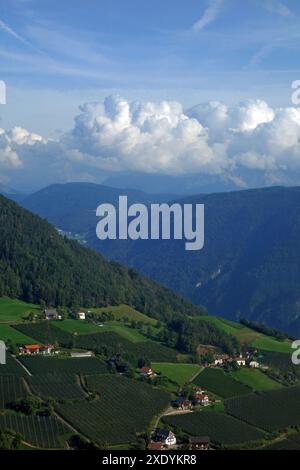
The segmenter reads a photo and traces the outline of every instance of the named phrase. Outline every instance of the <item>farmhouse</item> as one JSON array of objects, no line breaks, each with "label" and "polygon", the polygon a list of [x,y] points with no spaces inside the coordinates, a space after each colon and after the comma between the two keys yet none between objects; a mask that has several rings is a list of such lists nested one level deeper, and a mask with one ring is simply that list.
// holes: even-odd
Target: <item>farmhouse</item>
[{"label": "farmhouse", "polygon": [[5,365],[6,363],[6,346],[4,342],[5,341],[0,340],[0,365]]},{"label": "farmhouse", "polygon": [[176,444],[176,438],[175,434],[171,431],[167,429],[160,429],[156,431],[155,439],[157,443],[158,442],[165,444],[167,446],[172,446]]},{"label": "farmhouse", "polygon": [[258,361],[252,360],[251,362],[250,360],[249,366],[252,368],[258,368],[260,367],[260,363]]},{"label": "farmhouse", "polygon": [[235,361],[238,366],[242,367],[246,365],[246,361],[245,358],[244,358],[240,356],[236,358],[235,357]]},{"label": "farmhouse", "polygon": [[155,451],[159,451],[164,450],[165,447],[163,443],[159,442],[154,442],[152,441],[148,444],[147,449],[150,450]]},{"label": "farmhouse", "polygon": [[155,372],[150,368],[148,367],[142,367],[140,370],[140,374],[141,376],[151,378],[156,376]]},{"label": "farmhouse", "polygon": [[227,354],[223,354],[221,355],[215,355],[214,360],[214,365],[222,365],[226,363],[229,359],[229,356]]},{"label": "farmhouse", "polygon": [[184,397],[178,397],[173,403],[174,407],[178,408],[179,409],[184,410],[191,409],[192,407],[192,402]]},{"label": "farmhouse", "polygon": [[48,309],[45,309],[44,312],[44,318],[47,320],[58,320],[62,319],[61,314],[60,316],[56,309],[52,308]]},{"label": "farmhouse", "polygon": [[43,346],[38,344],[28,344],[21,346],[19,349],[20,354],[34,355],[39,354],[45,354],[43,355],[51,354],[55,348],[53,345],[47,345]]},{"label": "farmhouse", "polygon": [[206,436],[202,436],[200,437],[190,437],[189,440],[189,449],[192,450],[209,450],[210,442],[210,438]]},{"label": "farmhouse", "polygon": [[19,349],[21,354],[25,354],[32,355],[39,354],[41,350],[42,346],[38,344],[28,344],[20,347],[20,349]]},{"label": "farmhouse", "polygon": [[207,394],[201,393],[197,393],[196,396],[197,403],[201,404],[203,406],[208,406],[210,402],[209,403],[209,398]]},{"label": "farmhouse", "polygon": [[80,320],[84,320],[86,319],[86,315],[85,312],[79,311],[81,312],[77,312],[76,317],[76,318]]}]

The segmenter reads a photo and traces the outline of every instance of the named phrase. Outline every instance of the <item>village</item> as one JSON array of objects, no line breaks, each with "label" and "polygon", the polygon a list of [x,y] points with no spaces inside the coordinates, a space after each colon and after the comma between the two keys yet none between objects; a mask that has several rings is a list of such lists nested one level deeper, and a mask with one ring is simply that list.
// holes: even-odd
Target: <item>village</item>
[{"label": "village", "polygon": [[[168,408],[158,419],[154,428],[150,434],[150,438],[147,448],[152,451],[187,448],[191,450],[212,450],[211,444],[211,440],[209,436],[190,436],[184,442],[181,436],[176,436],[174,430],[163,427],[160,427],[160,419],[166,416],[189,413],[198,412],[219,404],[221,400],[201,386],[190,383],[186,383],[184,387],[179,388]],[[264,369],[268,368],[259,362],[257,349],[248,347],[239,356],[232,356],[222,353],[215,353],[209,363],[205,363],[202,369],[207,368],[227,369],[230,368],[236,369],[241,368]],[[90,351],[60,351],[55,344],[37,344],[25,344],[19,345],[17,356],[33,356],[37,355],[48,356],[68,355],[74,358],[94,357],[95,353]],[[154,368],[150,365],[143,365],[135,370],[135,378],[157,386],[156,379],[160,378],[161,374],[156,372]],[[42,314],[42,319],[46,322],[63,320],[61,315],[55,308],[45,308]],[[83,311],[77,311],[72,314],[72,318],[83,322],[87,320],[87,313]],[[5,345],[2,341],[0,345],[0,363],[5,364]],[[108,366],[116,364],[116,357],[111,357],[106,360]],[[120,375],[124,373],[117,370]]]}]

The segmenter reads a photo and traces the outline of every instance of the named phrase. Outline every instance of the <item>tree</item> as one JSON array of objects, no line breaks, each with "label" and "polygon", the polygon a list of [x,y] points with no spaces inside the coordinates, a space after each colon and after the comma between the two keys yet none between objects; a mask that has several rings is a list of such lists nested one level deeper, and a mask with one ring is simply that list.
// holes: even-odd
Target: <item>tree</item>
[{"label": "tree", "polygon": [[0,449],[3,450],[16,450],[20,449],[22,440],[21,435],[11,430],[5,429],[4,430],[0,430]]}]

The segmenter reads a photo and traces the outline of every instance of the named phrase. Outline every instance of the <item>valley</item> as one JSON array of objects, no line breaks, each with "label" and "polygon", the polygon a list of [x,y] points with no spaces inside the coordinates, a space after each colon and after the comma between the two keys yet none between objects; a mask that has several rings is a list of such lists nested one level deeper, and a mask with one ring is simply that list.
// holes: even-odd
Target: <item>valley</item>
[{"label": "valley", "polygon": [[[289,377],[281,376],[265,355],[264,344],[273,345],[273,353],[282,356],[290,356],[289,352],[279,352],[285,342],[258,333],[240,324],[215,317],[205,316],[200,321],[205,324],[210,322],[228,334],[235,333],[240,339],[240,356],[247,358],[243,366],[237,365],[235,356],[226,354],[219,348],[201,345],[202,353],[189,354],[164,343],[164,323],[125,305],[87,309],[85,321],[76,319],[71,310],[66,309],[62,320],[45,320],[40,306],[7,298],[0,298],[0,335],[3,330],[8,349],[6,366],[0,365],[0,397],[1,415],[0,426],[7,428],[20,437],[23,446],[39,449],[80,448],[117,449],[145,449],[158,444],[156,435],[165,428],[176,436],[176,444],[169,446],[161,442],[163,448],[188,449],[193,439],[200,435],[208,436],[210,449],[243,448],[258,448],[286,446],[297,449],[297,433],[300,429],[300,417],[296,411],[298,404],[299,371],[291,366]],[[22,353],[20,347],[26,344],[53,345],[51,353]],[[259,339],[262,347],[255,350],[251,345]],[[260,363],[257,368],[250,367],[251,360]],[[251,419],[247,416],[251,408]]]}]

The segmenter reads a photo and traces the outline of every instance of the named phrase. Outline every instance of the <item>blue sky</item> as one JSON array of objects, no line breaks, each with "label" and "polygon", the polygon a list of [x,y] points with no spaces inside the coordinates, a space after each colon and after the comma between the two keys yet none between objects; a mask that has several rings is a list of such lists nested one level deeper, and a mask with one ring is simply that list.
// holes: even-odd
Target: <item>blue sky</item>
[{"label": "blue sky", "polygon": [[119,172],[134,172],[169,175],[205,175],[231,182],[239,187],[256,184],[300,184],[300,110],[291,103],[291,83],[300,79],[300,0],[0,0],[0,79],[7,84],[7,105],[0,105],[0,183],[28,189],[60,181],[102,181],[109,174]]},{"label": "blue sky", "polygon": [[[296,0],[153,0],[149,1],[133,0],[0,0],[1,5],[0,16],[0,78],[6,81],[8,89],[8,103],[5,110],[1,110],[3,126],[9,127],[18,124],[46,133],[69,127],[77,107],[82,102],[101,98],[113,92],[117,92],[130,99],[178,99],[187,107],[209,99],[223,100],[230,103],[246,98],[262,98],[275,105],[288,105],[290,97],[290,82],[299,78],[300,30],[300,3]],[[48,107],[49,116],[48,123],[43,119],[44,107]],[[54,105],[58,101],[61,108],[58,114]]]}]

